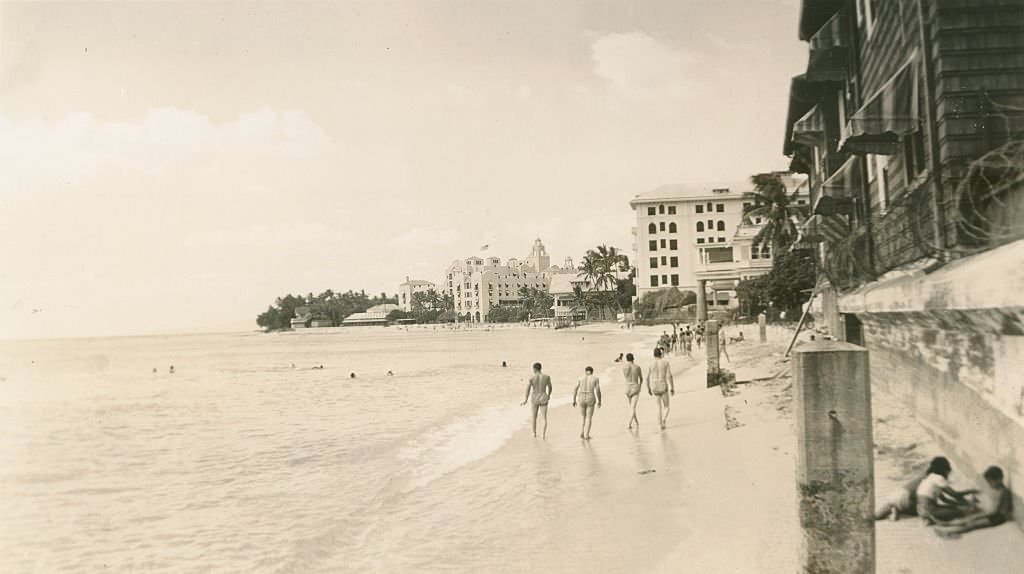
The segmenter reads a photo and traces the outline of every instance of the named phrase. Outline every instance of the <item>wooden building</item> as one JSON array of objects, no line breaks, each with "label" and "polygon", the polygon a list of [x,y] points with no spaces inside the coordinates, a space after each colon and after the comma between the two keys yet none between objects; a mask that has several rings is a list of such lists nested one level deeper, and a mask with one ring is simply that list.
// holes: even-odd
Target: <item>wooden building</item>
[{"label": "wooden building", "polygon": [[1014,374],[1024,363],[1024,59],[1024,0],[803,0],[797,34],[809,44],[806,72],[792,79],[783,153],[792,158],[791,169],[809,175],[813,213],[806,235],[818,238],[819,282],[824,288],[825,322],[836,337],[866,346],[871,352],[872,382],[894,393],[965,464],[978,471],[997,463],[1018,481],[1024,480],[1024,380]]}]

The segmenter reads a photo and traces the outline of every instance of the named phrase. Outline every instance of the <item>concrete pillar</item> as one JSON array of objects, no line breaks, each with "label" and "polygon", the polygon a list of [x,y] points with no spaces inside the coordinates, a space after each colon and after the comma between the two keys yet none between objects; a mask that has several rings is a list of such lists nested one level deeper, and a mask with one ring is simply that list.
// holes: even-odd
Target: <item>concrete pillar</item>
[{"label": "concrete pillar", "polygon": [[713,379],[717,385],[715,377],[720,372],[719,327],[719,322],[716,320],[708,320],[705,324],[705,339],[707,362],[707,382],[709,387],[712,386]]},{"label": "concrete pillar", "polygon": [[802,344],[794,351],[793,369],[795,380],[795,410],[797,425],[797,480],[802,541],[800,553],[800,572],[819,574],[871,574],[875,572],[875,535],[873,515],[873,445],[868,351],[864,348],[838,341],[819,341]]},{"label": "concrete pillar", "polygon": [[707,311],[706,288],[706,280],[698,280],[696,309],[697,313],[697,321],[706,321],[708,316]]},{"label": "concrete pillar", "polygon": [[767,319],[764,311],[758,315],[759,342],[763,344],[767,341],[766,327]]}]

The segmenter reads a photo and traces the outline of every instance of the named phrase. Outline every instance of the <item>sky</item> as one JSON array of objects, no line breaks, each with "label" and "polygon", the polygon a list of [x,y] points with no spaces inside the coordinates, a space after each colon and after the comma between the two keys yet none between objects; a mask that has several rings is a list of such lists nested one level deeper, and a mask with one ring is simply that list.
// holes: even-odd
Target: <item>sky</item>
[{"label": "sky", "polygon": [[144,3],[0,3],[0,338],[68,337],[256,329],[255,316],[282,294],[351,290],[394,293],[406,276],[438,281],[450,261],[478,254],[523,258],[539,236],[556,263],[602,243],[631,250],[632,197],[666,183],[738,180],[789,165],[781,153],[789,79],[806,66],[806,46],[797,40],[798,0],[677,0],[634,2],[509,2],[469,0],[428,2]]}]

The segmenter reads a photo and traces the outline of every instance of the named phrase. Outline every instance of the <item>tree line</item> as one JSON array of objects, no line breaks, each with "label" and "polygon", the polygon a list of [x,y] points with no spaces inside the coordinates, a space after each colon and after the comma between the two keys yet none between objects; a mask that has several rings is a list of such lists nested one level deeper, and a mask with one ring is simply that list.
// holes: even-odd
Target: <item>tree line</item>
[{"label": "tree line", "polygon": [[396,304],[398,300],[383,293],[371,297],[363,290],[357,292],[350,290],[344,293],[337,293],[329,289],[317,295],[310,293],[305,296],[289,294],[276,298],[275,302],[256,318],[257,325],[266,330],[290,329],[292,319],[295,315],[295,310],[300,307],[309,307],[312,319],[327,320],[335,326],[341,325],[342,320],[353,313],[364,312],[372,306],[389,303]]}]

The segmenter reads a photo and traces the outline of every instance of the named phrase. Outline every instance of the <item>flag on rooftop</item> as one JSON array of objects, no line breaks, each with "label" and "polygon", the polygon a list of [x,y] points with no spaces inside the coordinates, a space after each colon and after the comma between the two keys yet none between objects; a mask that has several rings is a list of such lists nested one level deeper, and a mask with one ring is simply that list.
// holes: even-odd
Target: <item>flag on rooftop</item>
[{"label": "flag on rooftop", "polygon": [[480,247],[481,252],[482,251],[486,250],[489,248],[489,244],[486,244]]}]

